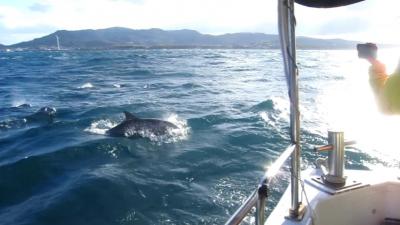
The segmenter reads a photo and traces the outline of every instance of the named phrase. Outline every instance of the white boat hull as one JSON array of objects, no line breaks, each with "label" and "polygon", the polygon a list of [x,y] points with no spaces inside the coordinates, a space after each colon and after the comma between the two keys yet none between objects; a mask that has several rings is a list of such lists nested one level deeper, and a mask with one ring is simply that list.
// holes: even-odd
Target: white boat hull
[{"label": "white boat hull", "polygon": [[329,193],[318,185],[312,178],[319,174],[319,170],[308,170],[303,173],[305,192],[309,202],[308,206],[303,193],[303,203],[307,208],[304,218],[300,221],[295,221],[284,218],[288,213],[290,205],[290,189],[286,191],[278,204],[265,223],[267,225],[369,225],[373,225],[392,224],[383,222],[388,218],[400,219],[400,182],[392,170],[384,172],[362,171],[347,170],[348,181],[352,182],[351,178],[357,178],[362,184],[359,188],[350,190],[336,194]]}]

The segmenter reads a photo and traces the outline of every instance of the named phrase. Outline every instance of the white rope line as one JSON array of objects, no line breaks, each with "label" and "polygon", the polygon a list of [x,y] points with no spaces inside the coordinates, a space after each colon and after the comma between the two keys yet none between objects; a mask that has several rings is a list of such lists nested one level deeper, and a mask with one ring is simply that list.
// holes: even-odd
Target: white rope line
[{"label": "white rope line", "polygon": [[[311,214],[311,221],[312,225],[314,225],[314,221],[317,217],[317,216],[310,203],[305,189],[304,180],[298,178],[298,176],[295,176],[295,177],[300,183],[302,189],[302,193],[303,193],[307,204],[307,208],[310,210]],[[301,198],[303,197],[301,194]]]}]

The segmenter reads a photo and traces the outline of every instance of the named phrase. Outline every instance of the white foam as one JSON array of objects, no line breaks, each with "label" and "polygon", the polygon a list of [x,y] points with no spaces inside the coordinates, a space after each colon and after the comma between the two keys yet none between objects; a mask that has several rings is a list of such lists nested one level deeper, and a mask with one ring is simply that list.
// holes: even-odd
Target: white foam
[{"label": "white foam", "polygon": [[269,122],[269,119],[267,113],[263,111],[264,112],[260,112],[260,114],[259,114],[262,119],[266,122]]},{"label": "white foam", "polygon": [[119,88],[121,87],[121,84],[113,84],[114,87]]},{"label": "white foam", "polygon": [[81,89],[87,89],[95,87],[90,83],[88,83],[90,82],[86,83],[79,87]]},{"label": "white foam", "polygon": [[265,122],[267,126],[276,127],[276,118],[272,117],[270,113],[263,111],[259,113],[259,115],[264,122]]},{"label": "white foam", "polygon": [[106,119],[108,120],[103,120],[95,121],[91,123],[90,127],[86,128],[84,131],[95,134],[100,134],[104,135],[108,129],[109,130],[111,128],[116,126],[118,124]]},{"label": "white foam", "polygon": [[168,130],[172,138],[171,141],[174,142],[181,140],[187,139],[187,138],[189,135],[190,131],[190,127],[188,127],[187,122],[187,121],[183,119],[178,117],[178,115],[174,114],[170,114],[165,120],[172,123],[178,127],[179,128]]}]

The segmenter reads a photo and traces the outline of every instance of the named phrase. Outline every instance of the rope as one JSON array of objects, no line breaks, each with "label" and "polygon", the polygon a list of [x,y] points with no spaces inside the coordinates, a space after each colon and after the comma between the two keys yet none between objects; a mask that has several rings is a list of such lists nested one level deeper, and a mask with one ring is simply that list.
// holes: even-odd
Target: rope
[{"label": "rope", "polygon": [[[295,177],[299,182],[301,186],[302,192],[304,195],[307,205],[307,208],[310,210],[311,214],[311,224],[314,225],[314,221],[317,217],[317,216],[310,203],[305,189],[304,180],[298,178],[300,177],[296,176]],[[301,195],[301,198],[304,196],[302,195]],[[302,199],[300,199],[302,200],[304,199]]]}]

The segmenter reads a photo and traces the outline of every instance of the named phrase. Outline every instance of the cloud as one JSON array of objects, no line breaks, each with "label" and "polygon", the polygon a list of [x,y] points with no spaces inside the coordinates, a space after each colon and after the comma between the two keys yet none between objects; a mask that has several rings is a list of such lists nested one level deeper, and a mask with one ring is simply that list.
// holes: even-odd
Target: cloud
[{"label": "cloud", "polygon": [[336,35],[352,33],[356,33],[364,31],[368,29],[370,25],[369,22],[364,19],[357,17],[351,17],[343,19],[339,19],[328,21],[323,24],[318,28],[316,33],[319,35],[331,35],[336,34]]},{"label": "cloud", "polygon": [[[277,33],[277,11],[276,0],[192,0],[70,0],[66,1],[60,0],[27,0],[25,1],[8,1],[0,4],[0,25],[12,32],[17,29],[38,29],[36,33],[40,33],[41,26],[43,31],[49,28],[70,30],[107,28],[116,26],[137,29],[155,28],[168,29],[194,29],[204,33],[218,34],[230,32],[256,32]],[[390,32],[392,35],[385,35],[383,39],[400,40],[394,38],[399,36],[400,31],[395,31],[400,22],[398,11],[400,0],[386,0],[388,4],[383,4],[378,0],[369,0],[352,6],[335,9],[313,9],[296,5],[296,12],[298,24],[297,35],[310,36],[316,35],[327,37],[334,35],[341,37],[349,37],[353,39],[362,33],[369,36],[376,35],[377,31],[383,33]],[[1,33],[0,42],[8,35],[16,35],[9,33]]]},{"label": "cloud", "polygon": [[35,3],[29,7],[30,10],[38,12],[42,12],[43,13],[49,11],[51,6],[49,5],[39,3]]},{"label": "cloud", "polygon": [[245,31],[252,32],[267,32],[271,30],[276,31],[276,25],[271,26],[271,22],[276,20],[276,1],[254,0],[243,1],[233,0],[170,0],[166,1],[162,0],[71,0],[67,1],[53,0],[42,0],[41,2],[32,3],[26,7],[13,7],[11,4],[5,5],[0,4],[0,14],[4,15],[0,22],[5,27],[11,30],[17,28],[42,27],[52,27],[58,29],[76,30],[81,29],[97,29],[117,26],[138,29],[154,28],[169,29],[194,29],[204,33],[222,34],[220,33]]},{"label": "cloud", "polygon": [[0,33],[3,34],[8,34],[6,35],[1,35],[0,38],[0,43],[3,44],[10,44],[31,40],[34,38],[44,36],[42,35],[48,34],[57,30],[53,27],[39,26],[35,27],[17,28],[8,28],[0,25]]},{"label": "cloud", "polygon": [[145,3],[145,0],[110,0],[113,1],[124,1],[136,4],[141,4]]},{"label": "cloud", "polygon": [[400,44],[400,30],[398,30],[399,24],[395,22],[399,14],[398,9],[400,6],[400,1],[396,0],[386,0],[384,5],[380,0],[369,0],[346,7],[330,9],[316,9],[304,7],[296,7],[298,30],[299,35],[320,37],[325,38],[341,38],[353,40],[370,41],[380,43],[387,43]]}]

